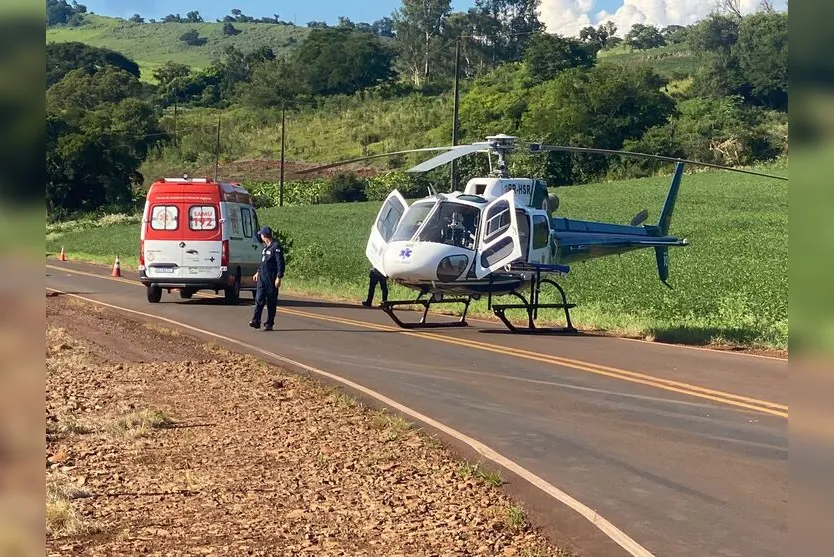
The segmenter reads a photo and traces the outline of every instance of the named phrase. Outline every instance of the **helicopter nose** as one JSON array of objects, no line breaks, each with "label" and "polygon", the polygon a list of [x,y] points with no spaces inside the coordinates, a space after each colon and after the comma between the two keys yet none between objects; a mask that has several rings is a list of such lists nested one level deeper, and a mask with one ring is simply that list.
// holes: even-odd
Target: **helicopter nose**
[{"label": "helicopter nose", "polygon": [[[396,279],[429,281],[446,280],[452,280],[465,270],[473,255],[466,250],[454,246],[432,243],[396,242],[388,245],[384,252],[383,257],[384,272],[389,278]],[[454,269],[447,269],[452,262]]]}]

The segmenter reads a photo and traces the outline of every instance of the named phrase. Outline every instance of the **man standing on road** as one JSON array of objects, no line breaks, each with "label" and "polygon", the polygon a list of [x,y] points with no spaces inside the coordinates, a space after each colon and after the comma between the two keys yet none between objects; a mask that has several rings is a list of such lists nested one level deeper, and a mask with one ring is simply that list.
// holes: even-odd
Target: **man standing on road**
[{"label": "man standing on road", "polygon": [[284,272],[285,263],[282,248],[274,237],[270,227],[264,226],[258,232],[259,238],[265,246],[262,252],[262,259],[259,269],[252,278],[257,284],[256,301],[253,318],[249,324],[252,328],[260,329],[262,312],[265,304],[267,308],[267,319],[264,325],[264,330],[269,331],[273,330],[275,314],[276,314],[278,293]]},{"label": "man standing on road", "polygon": [[366,300],[362,302],[362,305],[369,308],[372,304],[377,284],[379,284],[381,288],[382,298],[382,302],[387,301],[388,293],[387,277],[375,268],[371,268],[369,275],[369,280],[370,278],[368,293]]}]

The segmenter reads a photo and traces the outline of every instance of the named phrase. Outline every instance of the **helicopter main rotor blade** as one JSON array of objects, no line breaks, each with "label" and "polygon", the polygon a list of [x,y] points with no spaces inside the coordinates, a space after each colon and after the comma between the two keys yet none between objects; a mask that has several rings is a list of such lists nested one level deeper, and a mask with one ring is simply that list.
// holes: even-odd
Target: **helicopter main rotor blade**
[{"label": "helicopter main rotor blade", "polygon": [[685,159],[636,152],[595,148],[589,148],[566,146],[550,145],[531,143],[528,146],[531,153],[543,151],[572,152],[599,154],[615,154],[653,159],[671,162],[681,162],[689,164],[708,167],[771,178],[781,180],[788,181],[788,178],[769,174],[736,168],[717,164]]},{"label": "helicopter main rotor blade", "polygon": [[429,159],[407,170],[407,172],[424,172],[448,163],[458,158],[480,151],[486,151],[487,144],[477,143],[475,144],[456,146],[449,151]]},{"label": "helicopter main rotor blade", "polygon": [[454,146],[450,146],[446,147],[436,147],[412,149],[408,150],[371,155],[337,162],[306,169],[296,172],[296,174],[307,174],[352,163],[378,158],[403,154],[418,152],[443,151],[444,150],[454,149]]}]

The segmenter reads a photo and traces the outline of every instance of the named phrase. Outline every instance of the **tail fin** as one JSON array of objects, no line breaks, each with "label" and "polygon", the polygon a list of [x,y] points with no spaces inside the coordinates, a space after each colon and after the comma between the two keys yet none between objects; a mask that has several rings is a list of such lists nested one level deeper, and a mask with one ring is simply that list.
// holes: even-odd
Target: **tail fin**
[{"label": "tail fin", "polygon": [[658,272],[660,280],[668,287],[671,288],[667,281],[669,274],[669,261],[668,246],[655,246],[655,252]]},{"label": "tail fin", "polygon": [[[677,162],[675,170],[668,194],[657,226],[661,235],[664,236],[668,235],[675,204],[676,202],[683,173],[684,162]],[[667,246],[655,246],[655,252],[658,272],[660,280],[668,287],[671,288],[667,281],[669,274],[669,255]]]},{"label": "tail fin", "polygon": [[671,185],[658,223],[658,228],[663,236],[667,235],[669,230],[674,208],[678,194],[683,172],[684,162],[677,162]]}]

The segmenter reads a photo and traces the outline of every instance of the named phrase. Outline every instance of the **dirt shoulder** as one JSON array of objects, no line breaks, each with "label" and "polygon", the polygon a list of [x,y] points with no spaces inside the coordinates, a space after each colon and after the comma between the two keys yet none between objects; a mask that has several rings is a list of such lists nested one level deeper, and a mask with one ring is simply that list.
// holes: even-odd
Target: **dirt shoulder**
[{"label": "dirt shoulder", "polygon": [[251,358],[68,298],[47,297],[46,400],[47,555],[114,555],[119,554],[210,555],[564,555],[528,524],[523,509],[500,489],[500,477],[455,457],[431,437],[391,414],[373,411],[330,388]]}]

